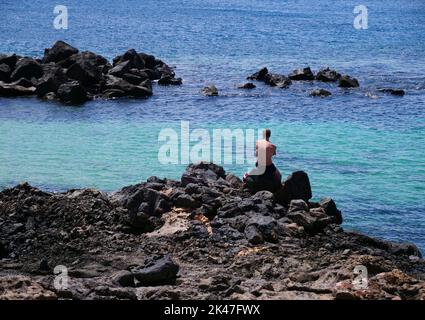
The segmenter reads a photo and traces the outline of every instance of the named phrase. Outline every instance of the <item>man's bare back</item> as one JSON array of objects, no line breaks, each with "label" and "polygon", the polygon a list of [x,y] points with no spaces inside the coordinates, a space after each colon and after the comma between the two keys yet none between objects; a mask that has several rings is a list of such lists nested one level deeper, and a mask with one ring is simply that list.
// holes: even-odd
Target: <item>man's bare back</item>
[{"label": "man's bare back", "polygon": [[272,157],[277,154],[276,153],[276,146],[269,141],[264,139],[262,140],[258,140],[256,143],[256,151],[257,161],[259,165],[264,165],[264,161],[266,166],[273,164]]}]

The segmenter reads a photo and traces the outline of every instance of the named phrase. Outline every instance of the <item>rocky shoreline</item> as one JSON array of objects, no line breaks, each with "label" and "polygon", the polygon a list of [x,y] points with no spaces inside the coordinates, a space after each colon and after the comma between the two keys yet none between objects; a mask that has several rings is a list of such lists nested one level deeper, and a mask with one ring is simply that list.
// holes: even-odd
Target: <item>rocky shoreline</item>
[{"label": "rocky shoreline", "polygon": [[[110,193],[91,189],[71,190],[61,193],[44,192],[25,183],[0,192],[0,299],[391,299],[425,299],[425,263],[418,249],[411,243],[396,244],[341,229],[342,215],[331,198],[325,198],[316,203],[311,201],[312,194],[308,177],[304,172],[296,172],[288,177],[278,192],[259,191],[253,195],[244,189],[239,178],[226,172],[219,166],[201,163],[189,166],[179,181],[151,177],[145,182]],[[367,269],[367,286],[358,287],[358,265]],[[66,267],[67,286],[58,286],[57,277],[62,275]],[[57,266],[62,266],[59,274]]]}]

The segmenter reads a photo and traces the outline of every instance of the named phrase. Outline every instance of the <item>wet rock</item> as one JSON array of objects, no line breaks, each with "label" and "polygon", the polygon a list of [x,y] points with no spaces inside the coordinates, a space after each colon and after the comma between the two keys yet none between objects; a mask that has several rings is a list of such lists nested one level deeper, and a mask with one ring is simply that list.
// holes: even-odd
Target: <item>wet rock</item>
[{"label": "wet rock", "polygon": [[20,57],[19,57],[15,54],[10,55],[8,54],[0,54],[0,65],[3,64],[7,64],[12,71],[15,67],[17,62]]},{"label": "wet rock", "polygon": [[5,97],[10,97],[23,96],[32,95],[34,94],[36,89],[35,87],[31,87],[27,88],[22,86],[12,84],[8,84],[1,82],[0,83],[0,96]]},{"label": "wet rock", "polygon": [[240,89],[252,89],[256,88],[255,84],[251,83],[252,82],[248,82],[243,84],[242,84],[237,87]]},{"label": "wet rock", "polygon": [[[141,56],[137,53],[137,51],[133,49],[129,49],[129,50],[125,52],[122,56],[118,56],[113,59],[114,68],[115,70],[115,66],[121,65],[125,65],[130,69],[132,68],[141,69],[145,68],[145,63]],[[113,74],[116,75],[118,74]]]},{"label": "wet rock", "polygon": [[20,78],[20,79],[9,84],[14,85],[16,85],[28,88],[32,87],[37,86],[37,80],[33,78],[30,80],[29,80],[25,78]]},{"label": "wet rock", "polygon": [[261,81],[265,81],[266,77],[266,76],[268,73],[268,69],[265,67],[248,77],[247,76],[247,80],[254,80]]},{"label": "wet rock", "polygon": [[129,73],[130,69],[131,69],[131,65],[130,61],[124,61],[117,64],[111,69],[110,69],[108,73],[111,75],[118,77],[122,77],[123,74]]},{"label": "wet rock", "polygon": [[157,80],[161,79],[162,75],[160,71],[155,69],[156,70],[150,69],[141,69],[140,72],[142,72],[148,75],[149,79],[153,81],[153,80]]},{"label": "wet rock", "polygon": [[81,61],[76,62],[69,67],[66,73],[66,75],[70,78],[78,81],[82,84],[86,86],[93,86],[100,82],[103,76],[102,68],[92,63],[88,60],[81,59]]},{"label": "wet rock", "polygon": [[150,286],[157,285],[174,284],[179,270],[179,265],[174,262],[169,256],[165,256],[149,265],[132,271],[135,277],[138,282],[137,285],[140,286]]},{"label": "wet rock", "polygon": [[7,82],[9,80],[11,73],[12,72],[10,67],[7,64],[3,63],[1,64],[0,65],[0,81]]},{"label": "wet rock", "polygon": [[[149,97],[152,93],[152,85],[151,81],[160,79],[159,84],[168,85],[174,85],[181,84],[181,78],[175,78],[175,71],[162,61],[150,55],[139,53],[132,49],[115,58],[112,66],[106,58],[89,51],[79,52],[77,49],[62,41],[58,41],[50,48],[45,50],[45,54],[42,60],[26,57],[22,58],[15,55],[0,55],[0,81],[8,84],[19,81],[24,83],[13,83],[17,86],[30,88],[35,87],[37,96],[46,100],[57,98],[61,101],[66,101],[59,98],[64,95],[58,93],[59,87],[75,80],[87,91],[89,97],[111,99],[125,96],[132,97]],[[31,91],[8,86],[3,88],[3,96],[11,96],[35,94]]]},{"label": "wet rock", "polygon": [[337,86],[344,88],[350,88],[359,87],[359,83],[358,80],[347,75],[343,75],[345,76],[341,76],[339,80],[339,85]]},{"label": "wet rock", "polygon": [[182,83],[182,79],[180,78],[174,78],[169,75],[164,75],[166,76],[160,77],[162,78],[158,80],[158,85],[165,85],[163,86],[172,85],[181,85]]},{"label": "wet rock", "polygon": [[89,100],[87,93],[87,92],[83,86],[77,81],[72,81],[60,85],[57,92],[57,95],[61,102],[69,104],[81,104]]},{"label": "wet rock", "polygon": [[144,53],[139,53],[139,57],[144,61],[145,67],[146,68],[150,69],[154,69],[156,64],[156,61],[155,56]]},{"label": "wet rock", "polygon": [[160,60],[156,60],[155,65],[154,71],[158,74],[159,74],[159,79],[166,76],[169,76],[173,78],[175,77],[175,73],[174,70],[165,63]]},{"label": "wet rock", "polygon": [[117,272],[112,276],[112,282],[123,287],[133,287],[135,286],[134,275],[132,272],[126,270],[122,270]]},{"label": "wet rock", "polygon": [[85,51],[74,54],[67,59],[62,61],[58,64],[64,68],[68,68],[71,67],[74,63],[80,64],[83,68],[86,66],[91,66],[103,67],[101,68],[104,74],[106,70],[107,69],[111,67],[111,66],[106,58],[90,51]]},{"label": "wet rock", "polygon": [[133,85],[126,81],[120,78],[109,75],[107,79],[105,87],[105,91],[113,89],[115,90],[119,90],[125,93],[126,96],[141,97],[146,97],[152,95],[152,91],[150,82],[144,82],[139,85]]},{"label": "wet rock", "polygon": [[378,89],[378,91],[386,93],[397,96],[403,96],[405,95],[405,91],[401,89],[384,88],[380,88],[382,89]]},{"label": "wet rock", "polygon": [[44,53],[43,62],[44,63],[54,62],[58,62],[66,59],[72,55],[78,53],[78,50],[70,45],[63,41],[59,40],[49,49],[46,48]]},{"label": "wet rock", "polygon": [[22,58],[22,59],[18,61],[15,68],[10,77],[11,81],[15,81],[20,79],[21,78],[25,78],[29,80],[31,80],[31,78],[35,78],[37,79],[43,76],[43,70],[42,65],[38,62],[31,58]]},{"label": "wet rock", "polygon": [[312,196],[311,187],[310,182],[308,176],[305,172],[301,171],[297,171],[288,176],[283,184],[281,189],[276,192],[275,195],[276,201],[280,204],[284,205],[288,205],[292,200],[297,199],[301,199],[307,202]]},{"label": "wet rock", "polygon": [[316,80],[324,82],[337,82],[341,77],[341,73],[340,75],[337,71],[326,68],[327,69],[322,69],[318,71],[315,78],[316,78]]},{"label": "wet rock", "polygon": [[313,97],[326,97],[331,95],[331,92],[328,91],[324,89],[315,89],[311,91],[309,95]]},{"label": "wet rock", "polygon": [[144,81],[148,79],[148,78],[147,74],[146,77],[143,77],[139,75],[137,75],[133,73],[126,73],[121,76],[121,78],[124,80],[130,83],[130,84],[137,85],[141,84]]},{"label": "wet rock", "polygon": [[57,100],[57,95],[53,92],[49,92],[47,93],[42,97],[40,97],[44,100],[51,101]]},{"label": "wet rock", "polygon": [[111,99],[116,98],[123,97],[127,94],[123,91],[118,89],[107,89],[102,93],[102,97],[106,99]]},{"label": "wet rock", "polygon": [[43,67],[44,76],[37,82],[36,91],[37,97],[44,97],[47,93],[51,92],[56,93],[60,86],[68,81],[68,77],[66,75],[66,70],[54,64],[44,64]]},{"label": "wet rock", "polygon": [[315,77],[310,67],[308,67],[301,69],[297,69],[292,72],[288,75],[288,78],[294,81],[303,81],[314,80],[315,78]]},{"label": "wet rock", "polygon": [[267,84],[273,87],[285,88],[290,87],[288,86],[292,84],[292,82],[290,79],[283,75],[277,74],[267,74],[264,81]]},{"label": "wet rock", "polygon": [[205,87],[201,90],[201,93],[206,96],[217,96],[218,94],[218,90],[215,85],[210,85]]}]

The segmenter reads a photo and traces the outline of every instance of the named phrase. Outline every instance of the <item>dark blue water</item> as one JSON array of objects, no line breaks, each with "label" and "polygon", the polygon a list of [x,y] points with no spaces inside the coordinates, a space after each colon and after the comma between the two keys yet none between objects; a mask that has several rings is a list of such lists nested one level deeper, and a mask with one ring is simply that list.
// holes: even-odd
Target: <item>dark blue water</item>
[{"label": "dark blue water", "polygon": [[[31,98],[19,99],[0,99],[0,188],[26,180],[35,185],[52,190],[90,186],[111,191],[154,175],[178,178],[185,165],[161,165],[158,161],[158,132],[167,127],[179,129],[181,120],[190,121],[191,128],[272,128],[272,141],[278,145],[277,164],[284,175],[299,169],[309,172],[315,199],[327,195],[332,196],[344,213],[346,227],[388,239],[413,241],[424,250],[425,139],[425,1],[361,1],[369,10],[369,29],[360,31],[353,27],[355,1],[115,1],[65,1],[69,11],[69,30],[54,30],[53,25],[55,1],[0,1],[0,52],[16,52],[23,55],[42,56],[43,49],[62,39],[83,50],[90,50],[111,58],[130,48],[154,54],[174,66],[184,81],[184,86],[169,88],[154,87],[154,96],[147,100],[93,101],[80,108],[72,108]],[[237,90],[236,86],[259,67],[267,66],[274,72],[289,73],[292,69],[309,65],[314,71],[326,65],[359,78],[361,88],[354,90],[341,90],[333,85],[296,83],[288,91],[261,85],[249,92]],[[219,97],[210,99],[199,95],[199,88],[214,82],[221,92]],[[402,98],[377,93],[375,89],[382,86],[406,89],[407,94]],[[332,91],[332,98],[316,99],[307,96],[312,87],[322,87]],[[248,166],[228,165],[226,169],[242,174]]]}]

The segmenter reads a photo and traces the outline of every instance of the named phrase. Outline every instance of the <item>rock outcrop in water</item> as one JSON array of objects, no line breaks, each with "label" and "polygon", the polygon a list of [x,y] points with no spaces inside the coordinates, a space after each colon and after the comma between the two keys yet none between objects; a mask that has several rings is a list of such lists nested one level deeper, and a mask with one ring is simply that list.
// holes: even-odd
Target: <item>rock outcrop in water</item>
[{"label": "rock outcrop in water", "polygon": [[[325,198],[319,202],[313,202],[308,175],[302,171],[294,173],[283,183],[282,190],[275,194],[265,191],[252,194],[241,188],[242,184],[237,177],[212,164],[189,165],[179,181],[151,177],[146,182],[130,186],[109,194],[92,189],[72,190],[62,193],[45,192],[24,183],[0,193],[0,299],[54,299],[61,298],[84,299],[425,299],[425,263],[416,247],[410,244],[395,244],[344,230],[340,226],[343,217],[332,199]],[[67,287],[57,286],[58,265],[67,270]],[[358,283],[357,265],[365,267],[368,273],[368,283]]]},{"label": "rock outcrop in water", "polygon": [[[322,69],[319,70],[315,76],[310,67],[300,69],[296,69],[287,76],[279,74],[268,73],[270,72],[265,66],[250,76],[247,77],[248,80],[255,80],[263,82],[271,86],[274,86],[282,88],[288,88],[292,83],[292,81],[313,81],[315,80],[321,82],[338,82],[338,86],[342,88],[352,88],[359,87],[359,82],[358,80],[347,75],[342,75],[336,71],[328,68]],[[332,94],[327,90],[320,88],[310,92],[310,96],[328,96]],[[393,90],[397,94],[399,91]],[[386,92],[394,94],[390,91]]]},{"label": "rock outcrop in water", "polygon": [[40,98],[48,100],[56,99],[67,104],[81,104],[90,99],[98,97],[106,98],[131,97],[147,97],[152,95],[152,81],[157,80],[159,85],[182,85],[182,78],[175,78],[175,73],[167,64],[151,55],[136,52],[133,48],[123,54],[114,58],[112,64],[105,58],[90,51],[81,51],[62,41],[57,41],[52,48],[45,49],[43,59],[35,59],[28,57],[22,57],[15,55],[0,55],[0,96],[7,97],[30,95],[36,95]]}]

